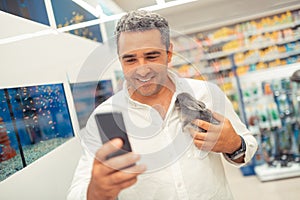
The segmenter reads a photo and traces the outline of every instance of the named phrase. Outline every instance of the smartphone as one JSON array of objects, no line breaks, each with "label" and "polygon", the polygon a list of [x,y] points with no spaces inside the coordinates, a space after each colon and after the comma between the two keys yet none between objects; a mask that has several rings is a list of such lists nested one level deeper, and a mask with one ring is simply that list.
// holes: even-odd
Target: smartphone
[{"label": "smartphone", "polygon": [[120,112],[110,112],[108,113],[99,113],[95,115],[96,122],[98,127],[99,133],[103,144],[115,138],[119,138],[123,141],[123,145],[121,149],[107,156],[107,159],[127,153],[132,151],[131,147],[126,130],[124,122],[122,113]]}]

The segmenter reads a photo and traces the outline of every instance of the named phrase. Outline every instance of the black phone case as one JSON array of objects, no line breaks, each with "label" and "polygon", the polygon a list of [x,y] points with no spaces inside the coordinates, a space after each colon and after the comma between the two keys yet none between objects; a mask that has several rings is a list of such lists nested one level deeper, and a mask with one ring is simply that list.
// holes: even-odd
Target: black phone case
[{"label": "black phone case", "polygon": [[112,112],[108,113],[100,113],[95,115],[95,117],[97,124],[100,136],[103,143],[103,144],[115,138],[119,138],[123,140],[123,145],[122,149],[107,156],[107,159],[127,153],[132,151],[130,143],[127,135],[125,126],[122,114],[121,112]]}]

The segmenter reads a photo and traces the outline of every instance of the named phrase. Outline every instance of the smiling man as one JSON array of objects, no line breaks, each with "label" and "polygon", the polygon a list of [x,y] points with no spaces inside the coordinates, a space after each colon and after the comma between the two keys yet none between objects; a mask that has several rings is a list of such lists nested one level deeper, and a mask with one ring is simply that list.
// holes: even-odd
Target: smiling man
[{"label": "smiling man", "polygon": [[[84,149],[84,153],[78,165],[69,194],[68,199],[108,200],[113,199],[147,200],[186,199],[196,200],[203,199],[233,199],[225,175],[222,162],[222,157],[234,166],[239,167],[251,160],[257,148],[256,140],[235,113],[230,102],[218,87],[208,82],[197,80],[181,78],[167,68],[171,61],[173,52],[173,46],[170,42],[170,32],[168,23],[165,18],[155,13],[144,11],[133,11],[120,18],[115,31],[119,59],[126,79],[122,90],[96,108],[87,123],[85,133],[81,139]],[[98,113],[116,110],[122,111],[128,135],[133,151],[110,159],[106,159],[108,155],[122,148],[122,140],[118,139],[102,144],[99,135],[94,116]],[[212,112],[214,117],[219,123],[215,124],[198,118],[191,121],[190,129],[184,129],[180,111],[176,108],[175,104],[178,94],[187,93],[197,100],[202,102]]]},{"label": "smiling man", "polygon": [[175,89],[175,85],[168,76],[168,64],[171,60],[172,56],[172,44],[168,44],[168,49],[166,49],[166,45],[162,42],[160,30],[155,29],[144,31],[129,31],[121,33],[119,37],[118,44],[119,48],[118,48],[120,60],[126,81],[127,81],[127,89],[132,99],[151,106],[160,105],[159,111],[163,117],[168,109],[168,108]]}]

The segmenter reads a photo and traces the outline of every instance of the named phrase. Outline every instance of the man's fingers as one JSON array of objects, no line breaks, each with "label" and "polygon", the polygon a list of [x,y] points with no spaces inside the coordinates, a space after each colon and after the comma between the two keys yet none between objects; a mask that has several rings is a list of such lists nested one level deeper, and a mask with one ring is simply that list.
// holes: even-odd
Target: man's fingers
[{"label": "man's fingers", "polygon": [[210,123],[203,120],[197,119],[196,119],[192,121],[193,124],[205,130],[208,130],[211,124]]},{"label": "man's fingers", "polygon": [[126,168],[135,164],[140,158],[141,157],[137,154],[135,154],[131,152],[122,155],[111,158],[110,159],[103,162],[103,164],[113,169],[118,170],[125,168]]},{"label": "man's fingers", "polygon": [[120,188],[122,189],[126,189],[125,188],[129,187],[137,182],[137,178],[132,178],[134,179],[131,179],[127,181],[120,184]]},{"label": "man's fingers", "polygon": [[197,148],[204,151],[212,151],[214,147],[214,143],[197,140],[194,140],[194,143]]},{"label": "man's fingers", "polygon": [[96,153],[95,157],[98,161],[103,162],[105,161],[108,155],[117,151],[122,148],[123,142],[120,138],[116,138],[104,144],[103,145]]},{"label": "man's fingers", "polygon": [[136,164],[138,165],[134,165],[128,168],[121,170],[126,173],[137,174],[137,175],[145,172],[146,170],[146,165],[142,164]]},{"label": "man's fingers", "polygon": [[118,138],[116,138],[104,144],[96,153],[95,163],[96,162],[100,162],[102,166],[106,166],[106,171],[104,167],[102,170],[103,173],[108,174],[113,173],[114,171],[129,167],[135,165],[135,164],[140,158],[140,156],[131,152],[108,159],[107,160],[107,156],[121,149],[121,148],[123,144],[122,140]]},{"label": "man's fingers", "polygon": [[199,140],[205,140],[206,136],[207,138],[207,133],[200,132],[194,129],[195,128],[190,128],[190,132],[193,138]]},{"label": "man's fingers", "polygon": [[224,121],[224,116],[216,112],[214,112],[212,113],[214,118],[220,122],[220,123]]},{"label": "man's fingers", "polygon": [[220,113],[213,112],[213,117],[221,123],[218,125],[213,124],[211,123],[200,119],[196,119],[192,121],[193,124],[205,130],[209,131],[209,129],[215,127],[215,126],[219,126],[223,124],[225,119],[223,115],[219,114]]},{"label": "man's fingers", "polygon": [[206,149],[208,141],[207,140],[208,134],[207,133],[199,132],[195,130],[190,130],[193,136],[193,141],[195,145],[198,149],[205,150],[209,149],[207,147]]},{"label": "man's fingers", "polygon": [[194,143],[196,147],[202,150],[205,150],[203,149],[204,145],[205,142],[202,140],[198,140],[194,139]]},{"label": "man's fingers", "polygon": [[136,178],[139,174],[143,173],[146,169],[145,165],[136,165],[127,169],[115,172],[116,173],[111,174],[110,181],[111,179],[111,184],[115,185],[116,184],[121,184],[125,182],[129,181]]}]

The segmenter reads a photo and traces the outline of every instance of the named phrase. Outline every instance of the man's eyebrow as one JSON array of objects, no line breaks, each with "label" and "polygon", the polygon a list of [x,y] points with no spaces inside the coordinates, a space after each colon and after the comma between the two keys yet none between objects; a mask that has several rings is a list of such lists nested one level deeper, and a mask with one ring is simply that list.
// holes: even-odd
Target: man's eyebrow
[{"label": "man's eyebrow", "polygon": [[162,53],[158,51],[152,51],[150,52],[144,53],[144,56],[159,55]]},{"label": "man's eyebrow", "polygon": [[[162,53],[159,51],[154,51],[156,50],[144,53],[144,56],[159,55]],[[133,58],[136,57],[136,54],[126,54],[120,57],[123,59]]]},{"label": "man's eyebrow", "polygon": [[126,54],[121,57],[123,59],[136,57],[136,54]]}]

